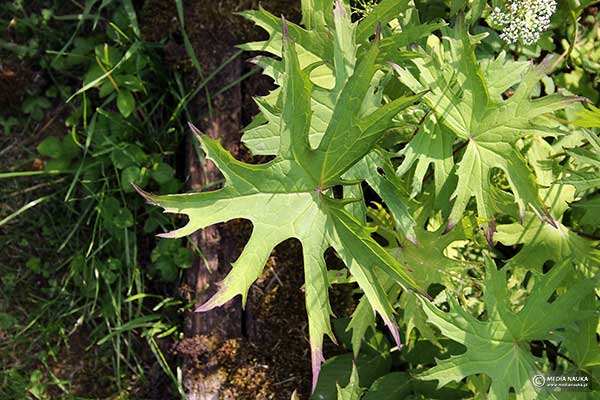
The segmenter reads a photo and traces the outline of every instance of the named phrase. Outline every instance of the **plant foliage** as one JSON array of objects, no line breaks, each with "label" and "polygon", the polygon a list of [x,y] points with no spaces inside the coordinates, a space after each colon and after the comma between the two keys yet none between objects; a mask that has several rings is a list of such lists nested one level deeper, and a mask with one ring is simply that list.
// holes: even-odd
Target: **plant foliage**
[{"label": "plant foliage", "polygon": [[[556,89],[549,76],[557,58],[547,57],[538,62],[516,61],[505,51],[494,51],[494,36],[476,28],[479,17],[489,15],[485,2],[455,2],[449,21],[422,22],[412,1],[383,0],[355,19],[346,1],[302,1],[303,27],[277,18],[262,8],[241,14],[268,32],[267,41],[244,44],[242,49],[269,53],[255,59],[278,87],[256,101],[261,112],[246,129],[243,141],[254,154],[275,156],[269,163],[254,165],[238,161],[217,142],[192,128],[206,153],[226,178],[222,190],[174,195],[154,195],[137,189],[150,203],[190,218],[186,226],[159,236],[176,239],[217,223],[240,218],[251,220],[254,230],[242,253],[212,298],[195,310],[203,313],[241,294],[244,304],[249,288],[260,275],[274,246],[292,237],[302,242],[306,301],[312,359],[314,398],[366,399],[410,395],[420,398],[475,398],[508,399],[512,389],[517,399],[555,397],[555,392],[537,390],[531,379],[538,373],[577,371],[592,376],[599,352],[583,348],[596,345],[595,291],[600,263],[596,221],[600,141],[594,128],[596,108],[583,109],[580,103],[588,99]],[[328,293],[333,283],[355,282],[363,295],[349,321],[334,335]],[[349,353],[326,361],[321,377],[323,335],[340,338]],[[323,256],[330,247],[344,263],[351,278],[332,281]],[[376,330],[378,314],[395,342],[394,350],[380,332],[379,358],[364,356],[374,350],[368,339]],[[560,362],[531,349],[540,342],[567,354]],[[438,380],[438,388],[430,386],[428,380]],[[408,346],[402,347],[400,327]]]}]

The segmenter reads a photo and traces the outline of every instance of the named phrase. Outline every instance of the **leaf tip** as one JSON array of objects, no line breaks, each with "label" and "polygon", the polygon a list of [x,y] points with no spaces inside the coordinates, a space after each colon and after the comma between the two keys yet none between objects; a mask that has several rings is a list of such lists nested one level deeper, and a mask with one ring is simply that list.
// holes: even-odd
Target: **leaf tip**
[{"label": "leaf tip", "polygon": [[385,324],[388,328],[391,334],[398,349],[402,349],[402,344],[398,327],[396,323],[390,319],[386,317],[383,317],[384,322]]},{"label": "leaf tip", "polygon": [[282,13],[281,18],[282,28],[282,32],[283,44],[285,45],[289,37],[289,31],[286,19],[284,15]]},{"label": "leaf tip", "polygon": [[547,212],[545,214],[544,220],[550,225],[556,229],[559,229],[559,226],[556,220],[553,219],[551,215]]},{"label": "leaf tip", "polygon": [[484,228],[484,233],[487,242],[490,247],[494,247],[495,246],[493,238],[494,234],[496,231],[496,223],[494,217],[493,219],[489,221],[486,228]]},{"label": "leaf tip", "polygon": [[[542,60],[538,65],[538,70],[544,74],[548,74],[552,72],[560,62],[564,59],[565,55],[548,55],[542,59]],[[533,60],[531,62],[533,65]]]},{"label": "leaf tip", "polygon": [[199,138],[202,136],[202,132],[193,124],[190,122],[188,122],[188,126],[191,130],[194,135],[198,138]]},{"label": "leaf tip", "polygon": [[419,247],[419,243],[417,238],[415,234],[414,233],[407,236],[407,240],[412,243],[415,247]]},{"label": "leaf tip", "polygon": [[149,193],[140,188],[139,186],[132,182],[131,181],[131,185],[138,194],[145,199],[146,204],[157,206],[158,204],[153,198],[153,196]]},{"label": "leaf tip", "polygon": [[335,0],[334,12],[334,16],[337,18],[343,17],[347,17],[347,12],[340,0]]},{"label": "leaf tip", "polygon": [[381,22],[378,22],[375,35],[375,43],[378,44],[381,42],[382,32],[382,26]]},{"label": "leaf tip", "polygon": [[252,57],[247,60],[250,63],[254,65],[260,65],[261,61],[266,57],[262,56],[258,55],[259,56]]},{"label": "leaf tip", "polygon": [[417,294],[427,299],[428,301],[433,302],[433,297],[426,292],[427,291],[420,290],[413,288],[411,288],[412,291]]},{"label": "leaf tip", "polygon": [[448,221],[448,223],[442,234],[444,235],[448,233],[456,226],[456,222],[450,221]]},{"label": "leaf tip", "polygon": [[397,72],[398,71],[400,70],[400,66],[396,63],[389,61],[387,63],[393,70]]},{"label": "leaf tip", "polygon": [[173,239],[178,237],[175,232],[177,231],[169,231],[171,232],[166,232],[158,234],[156,234],[156,237],[162,238]]},{"label": "leaf tip", "polygon": [[215,298],[214,296],[204,303],[196,307],[194,311],[199,313],[206,312],[211,310],[217,306],[217,301],[216,303]]},{"label": "leaf tip", "polygon": [[337,339],[333,334],[331,337],[330,335],[330,338],[333,344],[337,346],[339,346],[339,343]]},{"label": "leaf tip", "polygon": [[588,104],[592,104],[593,106],[594,102],[592,100],[584,96],[573,96],[575,101],[583,102]]},{"label": "leaf tip", "polygon": [[312,375],[312,380],[311,393],[314,393],[316,388],[319,376],[322,363],[325,361],[323,355],[321,346],[317,346],[311,350]]},{"label": "leaf tip", "polygon": [[521,225],[523,225],[525,216],[525,208],[521,208],[519,211],[519,221]]},{"label": "leaf tip", "polygon": [[541,212],[535,208],[533,210],[536,215],[542,222],[546,222],[547,223],[556,229],[560,229],[558,224],[551,215],[549,211],[545,206],[542,212]]}]

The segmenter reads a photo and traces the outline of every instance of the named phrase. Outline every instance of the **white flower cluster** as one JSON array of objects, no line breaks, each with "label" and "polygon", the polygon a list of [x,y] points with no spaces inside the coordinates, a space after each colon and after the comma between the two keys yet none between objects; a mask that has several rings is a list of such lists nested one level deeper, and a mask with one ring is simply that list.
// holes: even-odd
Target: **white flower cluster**
[{"label": "white flower cluster", "polygon": [[523,44],[530,45],[536,43],[539,39],[541,33],[548,29],[551,17],[556,10],[556,0],[508,0],[505,11],[496,6],[491,15],[491,19],[493,24],[504,27],[500,37],[509,44],[513,44],[521,40]]}]

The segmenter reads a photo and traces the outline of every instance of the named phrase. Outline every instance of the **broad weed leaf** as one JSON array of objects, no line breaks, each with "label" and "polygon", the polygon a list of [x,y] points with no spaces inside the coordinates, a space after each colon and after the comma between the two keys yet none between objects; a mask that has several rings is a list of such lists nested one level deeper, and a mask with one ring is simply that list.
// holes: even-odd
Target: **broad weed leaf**
[{"label": "broad weed leaf", "polygon": [[[518,140],[531,135],[544,135],[555,134],[536,122],[546,114],[562,109],[575,102],[582,101],[580,97],[557,94],[531,99],[532,91],[548,67],[550,60],[545,60],[541,65],[531,68],[521,76],[517,73],[491,75],[496,71],[506,71],[508,67],[502,58],[485,64],[487,77],[475,56],[475,47],[462,18],[458,18],[454,30],[444,30],[447,50],[431,55],[421,49],[422,57],[413,60],[417,72],[396,65],[395,69],[401,82],[416,92],[431,89],[424,97],[426,103],[431,107],[435,118],[426,122],[424,131],[415,137],[406,150],[409,158],[399,170],[403,173],[417,160],[417,178],[413,184],[413,195],[420,191],[420,182],[429,163],[442,170],[436,173],[436,191],[440,191],[444,179],[448,177],[451,160],[451,146],[457,143],[462,155],[455,172],[458,179],[453,196],[454,203],[448,218],[447,230],[451,230],[461,218],[471,197],[475,197],[479,219],[484,220],[484,229],[490,246],[495,228],[495,216],[498,207],[492,193],[491,173],[495,167],[505,172],[522,218],[528,209],[549,223],[555,224],[538,192],[535,177],[515,145]],[[503,101],[499,96],[516,83],[520,82],[509,98]],[[523,63],[517,63],[512,67],[517,71],[523,71]]]},{"label": "broad weed leaf", "polygon": [[349,382],[348,385],[343,388],[338,384],[336,384],[337,390],[337,400],[360,400],[364,391],[359,385],[359,378],[357,369],[355,364],[353,364]]},{"label": "broad weed leaf", "polygon": [[377,68],[375,62],[379,49],[378,43],[369,44],[363,55],[357,59],[356,68],[340,89],[339,98],[318,148],[312,149],[309,139],[312,112],[311,105],[312,84],[307,71],[301,67],[289,27],[284,23],[283,45],[284,74],[281,92],[283,108],[278,122],[279,140],[276,158],[267,164],[251,165],[236,160],[216,141],[202,135],[193,127],[207,157],[214,162],[225,177],[224,188],[211,192],[162,196],[156,196],[137,190],[151,203],[162,207],[169,212],[189,215],[189,222],[184,227],[159,236],[173,238],[185,236],[210,225],[238,218],[249,219],[253,225],[253,232],[242,253],[214,296],[195,310],[204,312],[223,304],[240,294],[244,304],[250,286],[260,275],[273,247],[287,239],[296,238],[302,243],[304,264],[306,306],[308,315],[313,371],[313,389],[323,360],[321,347],[325,333],[334,340],[329,321],[331,310],[329,305],[327,272],[323,255],[328,248],[333,247],[362,288],[374,310],[379,313],[399,344],[399,336],[392,307],[373,270],[374,266],[393,277],[401,286],[423,292],[417,283],[404,268],[371,237],[372,230],[366,228],[344,208],[349,201],[330,199],[328,186],[345,182],[340,176],[368,153],[383,132],[392,116],[419,97],[403,98],[374,110],[365,116],[360,113],[363,101]]},{"label": "broad weed leaf", "polygon": [[583,311],[578,312],[579,303],[593,292],[594,288],[598,283],[598,278],[580,281],[550,303],[550,299],[561,284],[571,272],[571,261],[567,260],[555,266],[539,279],[520,310],[514,312],[506,282],[506,267],[499,271],[492,261],[488,260],[486,270],[484,301],[487,313],[486,320],[479,320],[464,310],[453,297],[449,297],[450,311],[445,313],[429,302],[421,302],[430,323],[437,327],[443,335],[462,344],[467,348],[465,353],[442,360],[438,360],[436,366],[419,375],[421,379],[438,380],[440,388],[451,381],[459,381],[468,376],[478,374],[485,374],[492,379],[487,399],[509,400],[509,389],[513,387],[517,400],[553,397],[551,393],[538,392],[532,383],[532,379],[541,369],[539,362],[531,353],[528,342],[535,340],[547,340],[555,338],[555,329],[569,327],[576,321],[588,318],[590,314]]},{"label": "broad weed leaf", "polygon": [[550,207],[549,213],[555,222],[555,226],[543,223],[531,212],[526,212],[523,221],[499,225],[494,239],[508,246],[523,244],[522,248],[515,256],[508,260],[509,264],[519,270],[518,273],[521,278],[529,270],[541,272],[545,262],[549,261],[560,262],[566,259],[572,259],[576,264],[588,269],[590,273],[598,272],[600,264],[600,252],[597,248],[598,243],[580,236],[563,224],[563,216],[569,208],[569,204],[575,201],[576,187],[561,182],[554,183],[561,174],[554,168],[545,166],[545,160],[552,160],[556,154],[551,145],[544,140],[536,137],[528,141],[526,156],[536,173],[537,180],[541,186],[546,188],[540,189],[541,196]]}]

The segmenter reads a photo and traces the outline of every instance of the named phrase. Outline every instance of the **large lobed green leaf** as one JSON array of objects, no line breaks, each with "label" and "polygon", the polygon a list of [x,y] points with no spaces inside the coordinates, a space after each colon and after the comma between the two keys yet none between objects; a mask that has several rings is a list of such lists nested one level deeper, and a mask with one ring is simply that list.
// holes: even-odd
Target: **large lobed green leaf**
[{"label": "large lobed green leaf", "polygon": [[537,359],[532,355],[529,346],[529,341],[538,340],[546,340],[556,338],[555,330],[571,326],[575,321],[585,319],[590,316],[589,312],[578,311],[579,303],[592,293],[599,279],[581,280],[557,298],[552,299],[557,289],[571,272],[571,261],[567,260],[554,267],[539,279],[520,310],[516,312],[510,302],[510,296],[506,282],[506,269],[498,270],[493,262],[488,260],[486,271],[484,301],[487,313],[486,320],[479,320],[464,310],[453,298],[449,298],[450,312],[443,312],[429,302],[423,302],[423,308],[431,323],[439,329],[443,335],[460,343],[467,348],[465,353],[442,360],[438,360],[436,366],[422,373],[420,377],[427,380],[437,379],[440,387],[451,381],[458,381],[473,374],[484,374],[490,377],[492,381],[487,398],[494,400],[505,400],[509,398],[509,389],[514,389],[517,400],[525,400],[544,397],[549,394],[536,391],[531,379],[542,369]]},{"label": "large lobed green leaf", "polygon": [[580,236],[563,223],[563,218],[571,203],[575,201],[576,187],[561,182],[555,183],[561,175],[552,165],[548,165],[548,160],[553,160],[557,155],[550,144],[540,138],[533,138],[528,141],[526,156],[535,171],[539,184],[545,188],[540,189],[541,196],[550,208],[549,213],[555,221],[555,226],[543,223],[531,212],[526,212],[522,223],[516,223],[499,225],[494,239],[506,245],[512,246],[519,244],[523,245],[520,251],[509,260],[509,264],[518,270],[518,274],[522,276],[529,270],[541,272],[545,262],[549,261],[560,262],[566,259],[572,259],[577,265],[582,266],[591,273],[598,272],[600,264],[600,252],[597,248],[598,242]]},{"label": "large lobed green leaf", "polygon": [[[429,164],[433,163],[436,170],[436,192],[440,192],[443,184],[450,176],[452,161],[452,146],[457,143],[456,152],[464,148],[455,172],[458,179],[453,196],[454,203],[448,218],[447,230],[452,229],[462,217],[470,199],[475,197],[479,219],[483,220],[487,239],[491,245],[495,228],[495,216],[499,206],[494,198],[491,177],[493,170],[499,168],[506,175],[522,218],[528,209],[549,223],[555,224],[539,194],[535,177],[516,146],[518,140],[531,135],[554,135],[538,122],[546,114],[563,108],[583,98],[554,94],[534,99],[530,98],[534,87],[543,76],[550,63],[549,59],[521,74],[524,70],[523,63],[504,62],[504,54],[500,54],[497,59],[486,63],[484,71],[475,56],[475,37],[470,36],[463,21],[459,17],[454,29],[444,31],[447,48],[432,46],[432,55],[421,49],[422,58],[412,59],[416,70],[395,66],[401,82],[415,92],[431,89],[423,98],[434,113],[426,122],[423,130],[410,142],[405,151],[406,159],[399,169],[399,173],[406,173],[412,164],[418,162],[413,185],[413,195],[420,191],[420,183]],[[508,99],[503,100],[502,95],[518,83],[517,87]]]},{"label": "large lobed green leaf", "polygon": [[[329,186],[344,183],[341,176],[368,153],[381,136],[395,114],[416,100],[418,96],[399,99],[362,114],[363,100],[369,91],[371,82],[377,70],[378,43],[366,44],[367,49],[358,58],[350,76],[347,69],[336,69],[336,79],[342,80],[337,101],[318,148],[311,147],[309,136],[312,118],[310,68],[302,70],[291,30],[285,23],[282,37],[284,70],[281,91],[282,114],[274,123],[278,125],[279,138],[276,158],[267,164],[251,165],[235,160],[218,142],[196,132],[207,157],[214,162],[225,177],[224,188],[212,192],[157,196],[138,190],[150,203],[163,207],[166,212],[185,214],[190,220],[184,227],[159,236],[173,238],[185,236],[210,225],[238,218],[250,220],[253,225],[253,232],[243,251],[213,297],[198,307],[196,311],[206,311],[223,304],[239,294],[245,300],[250,286],[259,276],[273,248],[285,239],[296,238],[302,243],[305,275],[305,290],[313,369],[313,389],[323,360],[322,351],[323,334],[333,339],[329,319],[331,312],[327,293],[329,285],[323,253],[332,246],[346,264],[376,312],[380,314],[399,345],[399,336],[391,305],[374,272],[374,266],[385,272],[403,287],[423,292],[405,267],[399,263],[371,237],[371,233],[345,209],[348,201],[331,199]],[[336,18],[350,17],[338,10]]]}]

